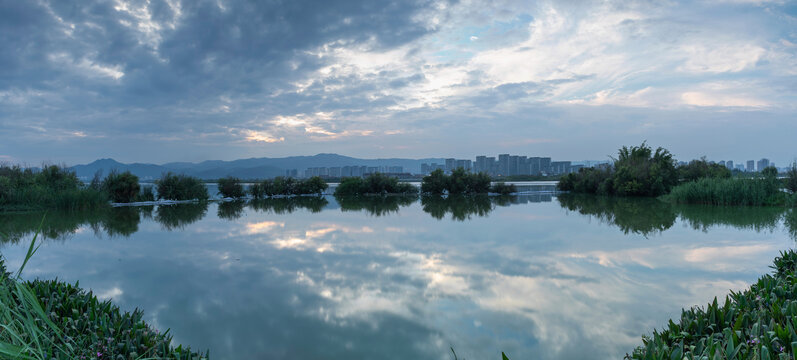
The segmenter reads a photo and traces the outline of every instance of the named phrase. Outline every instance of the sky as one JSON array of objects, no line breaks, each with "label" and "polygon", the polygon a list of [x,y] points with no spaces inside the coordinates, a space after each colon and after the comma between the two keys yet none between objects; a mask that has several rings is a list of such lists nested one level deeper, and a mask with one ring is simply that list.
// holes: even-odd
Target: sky
[{"label": "sky", "polygon": [[783,166],[797,158],[797,2],[754,0],[696,1],[535,1],[479,0],[445,1],[304,0],[244,1],[237,0],[51,1],[0,0],[0,162],[79,164],[110,156],[118,161],[156,163],[337,153],[357,157],[468,157],[506,153],[570,160],[605,160],[622,146],[646,143],[669,149],[679,161],[700,158],[741,161],[765,157]]}]

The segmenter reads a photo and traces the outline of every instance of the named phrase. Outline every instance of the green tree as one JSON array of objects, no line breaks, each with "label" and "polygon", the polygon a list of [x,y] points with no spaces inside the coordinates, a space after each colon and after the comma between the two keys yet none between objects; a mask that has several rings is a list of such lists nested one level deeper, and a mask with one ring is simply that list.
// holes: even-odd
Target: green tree
[{"label": "green tree", "polygon": [[226,177],[218,180],[218,194],[225,198],[240,198],[245,196],[245,194],[243,186],[238,178],[230,176]]},{"label": "green tree", "polygon": [[107,192],[112,201],[118,203],[126,203],[135,201],[139,194],[140,190],[139,180],[137,176],[128,171],[119,174],[117,171],[113,171],[101,182],[101,189],[106,192]]},{"label": "green tree", "polygon": [[789,190],[794,194],[797,194],[797,163],[796,161],[786,173],[787,177],[785,183],[785,187]]},{"label": "green tree", "polygon": [[435,169],[430,175],[423,177],[422,182],[421,188],[421,192],[425,194],[440,195],[444,193],[448,187],[448,181],[447,177],[441,169]]}]

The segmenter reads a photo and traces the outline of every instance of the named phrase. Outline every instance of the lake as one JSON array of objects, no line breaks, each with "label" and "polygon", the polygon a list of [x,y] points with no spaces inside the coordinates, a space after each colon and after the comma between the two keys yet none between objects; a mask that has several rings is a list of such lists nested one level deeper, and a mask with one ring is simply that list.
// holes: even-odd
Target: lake
[{"label": "lake", "polygon": [[[674,206],[650,199],[613,199],[584,196],[537,194],[512,197],[429,199],[392,197],[337,201],[334,197],[279,199],[261,201],[118,208],[108,211],[72,214],[47,212],[42,246],[24,271],[25,278],[57,278],[92,289],[100,298],[111,299],[125,310],[144,309],[146,321],[163,331],[171,329],[175,342],[210,351],[211,359],[452,359],[451,347],[460,359],[499,359],[502,350],[512,359],[618,359],[641,343],[641,336],[662,327],[685,307],[703,305],[734,290],[741,290],[766,272],[779,251],[794,247],[797,230],[797,214],[778,208]],[[17,269],[43,213],[0,215],[0,230],[9,237],[0,247],[10,269]]]}]

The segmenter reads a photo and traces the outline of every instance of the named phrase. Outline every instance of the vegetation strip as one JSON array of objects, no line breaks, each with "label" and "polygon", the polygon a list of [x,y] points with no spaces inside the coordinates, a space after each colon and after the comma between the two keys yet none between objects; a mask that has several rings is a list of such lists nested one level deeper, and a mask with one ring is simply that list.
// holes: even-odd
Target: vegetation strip
[{"label": "vegetation strip", "polygon": [[194,360],[209,359],[209,352],[201,354],[179,346],[171,346],[172,337],[166,332],[160,333],[143,321],[143,313],[137,309],[132,312],[123,312],[109,301],[101,301],[89,291],[82,290],[77,283],[73,285],[55,280],[45,280],[23,281],[20,276],[25,266],[37,249],[36,242],[38,232],[33,238],[23,263],[17,273],[12,275],[6,271],[4,261],[0,258],[0,333],[0,357],[13,359],[58,360],[87,359],[106,360],[161,359]]},{"label": "vegetation strip", "polygon": [[797,253],[792,250],[782,252],[774,261],[774,275],[766,275],[762,277],[745,292],[732,292],[721,305],[716,298],[704,308],[696,307],[683,311],[680,319],[677,323],[671,320],[663,331],[654,331],[652,336],[643,336],[643,345],[626,355],[625,359],[653,360],[664,359],[793,359],[797,351]]}]

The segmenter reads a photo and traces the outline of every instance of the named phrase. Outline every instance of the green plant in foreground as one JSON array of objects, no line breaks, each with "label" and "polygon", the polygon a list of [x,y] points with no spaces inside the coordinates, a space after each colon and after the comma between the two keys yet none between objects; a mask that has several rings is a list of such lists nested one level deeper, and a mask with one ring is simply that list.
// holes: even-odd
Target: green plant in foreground
[{"label": "green plant in foreground", "polygon": [[55,280],[47,281],[37,280],[26,282],[21,279],[21,273],[38,248],[36,244],[38,232],[32,240],[20,269],[13,276],[7,272],[0,258],[0,358],[7,359],[63,360],[80,359],[112,360],[119,359],[207,359],[209,354],[198,354],[181,346],[171,347],[171,335],[153,330],[142,320],[143,314],[138,309],[131,313],[123,312],[109,301],[99,301],[94,295],[79,288],[78,284],[72,285]]},{"label": "green plant in foreground", "polygon": [[792,250],[787,250],[774,260],[774,275],[766,275],[762,277],[745,292],[732,292],[721,305],[716,299],[704,308],[696,307],[683,311],[679,322],[670,320],[666,328],[661,331],[654,331],[652,336],[643,336],[643,345],[626,355],[625,359],[762,359],[792,359],[797,352],[797,262],[797,254]]}]

